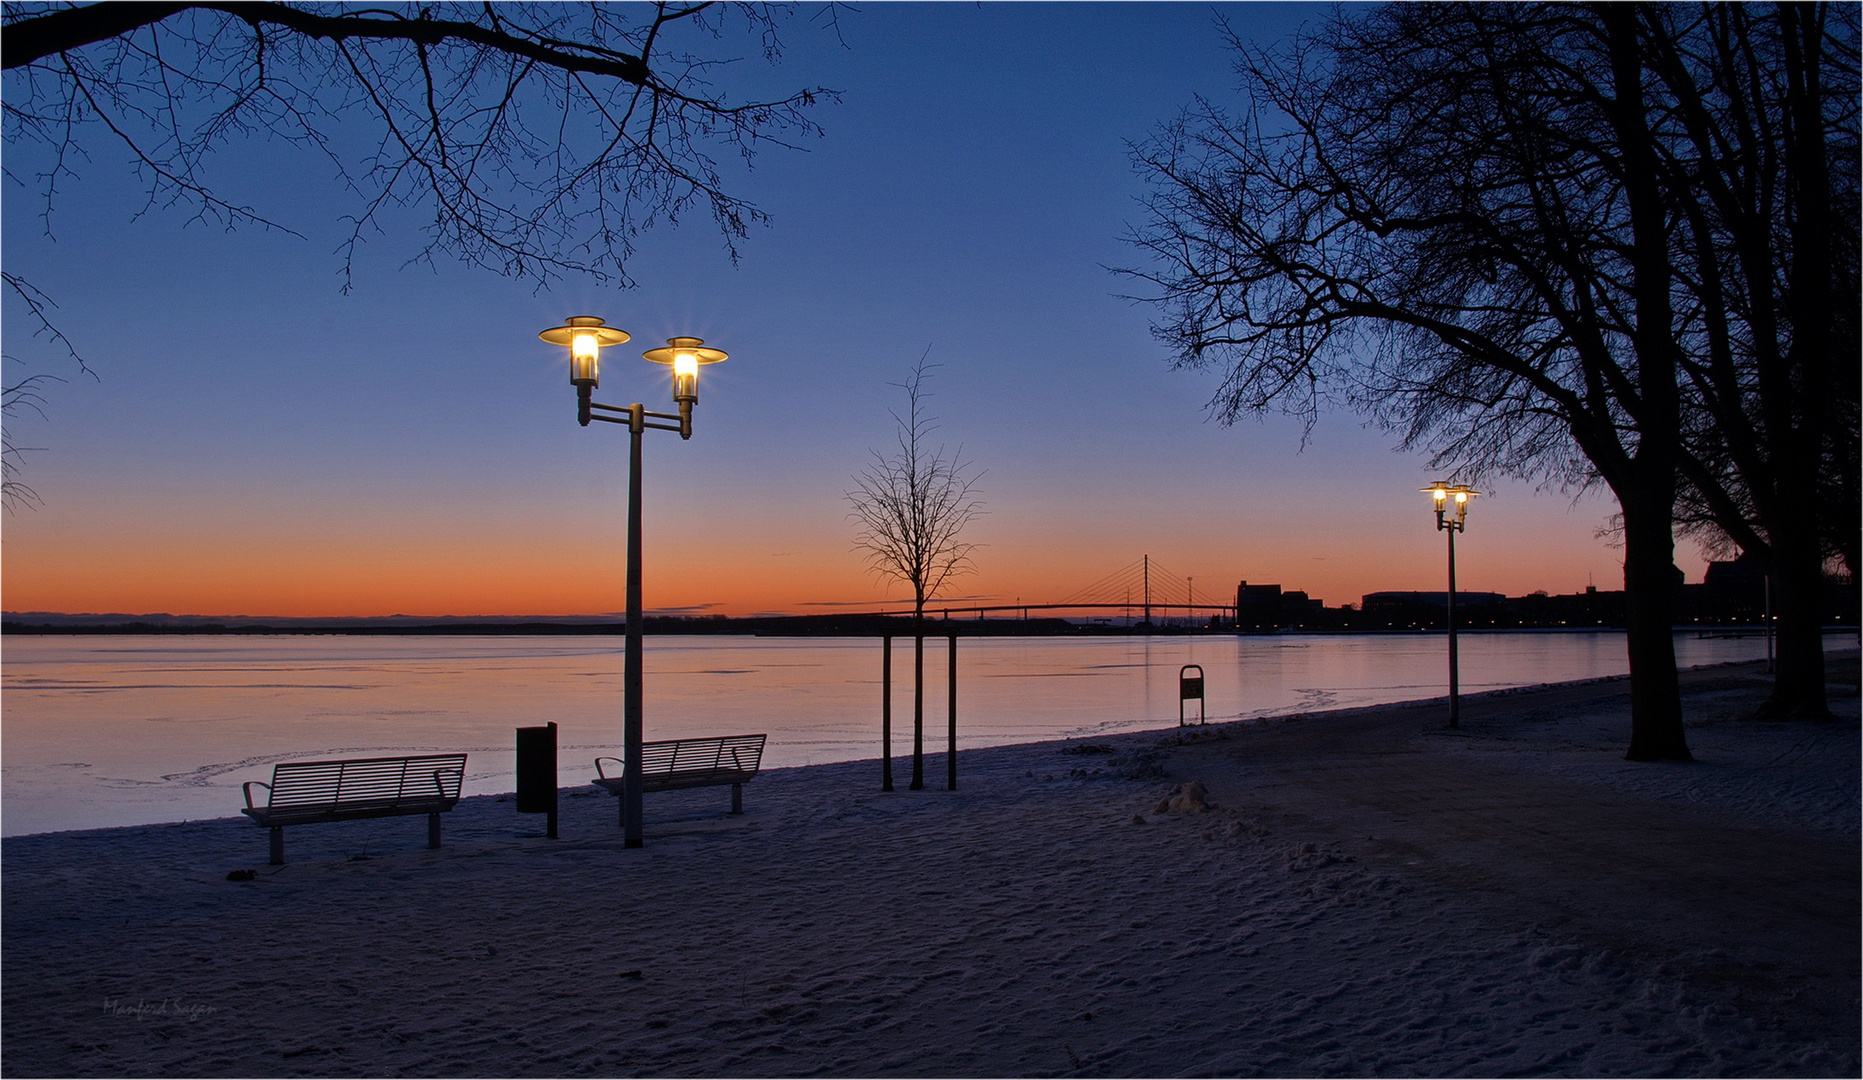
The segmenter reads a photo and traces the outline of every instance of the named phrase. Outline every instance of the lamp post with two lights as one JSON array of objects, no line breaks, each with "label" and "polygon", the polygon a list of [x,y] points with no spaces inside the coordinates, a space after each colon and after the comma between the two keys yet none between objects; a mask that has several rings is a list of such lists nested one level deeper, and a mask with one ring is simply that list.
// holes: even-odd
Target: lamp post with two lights
[{"label": "lamp post with two lights", "polygon": [[599,385],[599,349],[627,342],[631,336],[594,316],[577,316],[538,335],[546,342],[571,348],[571,382],[577,389],[579,425],[588,426],[593,420],[627,425],[630,435],[630,454],[626,564],[626,615],[624,661],[623,788],[620,811],[626,848],[644,847],[641,772],[644,690],[642,667],[641,457],[643,432],[648,429],[677,431],[683,440],[692,437],[692,410],[697,401],[696,382],[699,366],[725,361],[726,352],[705,347],[701,338],[683,337],[668,338],[667,346],[646,351],[643,359],[672,367],[677,414],[647,411],[641,403],[615,407],[592,401],[592,393]]},{"label": "lamp post with two lights", "polygon": [[1440,481],[1420,490],[1433,497],[1437,529],[1447,533],[1448,559],[1447,627],[1449,687],[1449,729],[1459,728],[1459,675],[1455,612],[1456,577],[1455,572],[1455,536],[1464,530],[1469,500],[1477,493],[1466,486],[1448,484]]}]

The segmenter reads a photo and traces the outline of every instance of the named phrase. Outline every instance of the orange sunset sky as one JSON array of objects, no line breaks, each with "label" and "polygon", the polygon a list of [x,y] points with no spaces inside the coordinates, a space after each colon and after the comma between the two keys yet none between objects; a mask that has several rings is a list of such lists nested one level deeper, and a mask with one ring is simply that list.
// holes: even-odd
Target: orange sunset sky
[{"label": "orange sunset sky", "polygon": [[[424,222],[417,207],[384,219],[343,295],[336,256],[349,197],[293,148],[257,139],[224,145],[209,176],[231,198],[265,205],[300,233],[190,226],[185,213],[143,210],[147,194],[113,148],[100,143],[46,218],[43,197],[15,186],[4,204],[5,262],[57,301],[54,316],[97,374],[82,375],[9,296],[3,328],[10,377],[44,371],[42,413],[8,417],[8,434],[43,505],[6,515],[0,595],[8,612],[293,616],[606,614],[621,611],[625,431],[576,427],[565,357],[535,335],[573,315],[599,315],[636,338],[606,356],[600,401],[671,406],[665,371],[638,358],[669,335],[698,335],[733,358],[704,372],[693,440],[650,431],[646,451],[646,608],[731,615],[875,608],[907,596],[864,570],[843,496],[871,449],[889,447],[900,379],[926,355],[940,439],[976,463],[987,512],[972,528],[978,571],[949,590],[953,603],[1037,603],[1064,598],[1144,555],[1215,603],[1240,581],[1276,582],[1338,605],[1379,589],[1442,590],[1445,552],[1420,488],[1439,473],[1347,412],[1325,413],[1303,451],[1300,426],[1282,417],[1224,428],[1205,417],[1217,375],[1170,370],[1131,280],[1108,272],[1142,258],[1122,237],[1141,212],[1127,148],[1200,93],[1223,95],[1235,82],[1208,11],[1193,5],[1067,5],[1058,19],[1023,5],[890,5],[843,19],[845,41],[799,29],[780,68],[756,77],[842,90],[805,152],[767,150],[748,172],[724,161],[727,182],[771,215],[732,263],[704,215],[648,231],[630,265],[636,289],[566,278],[541,286],[447,263],[407,266]],[[1458,548],[1462,588],[1513,593],[1620,587],[1620,554],[1598,535],[1611,501],[1487,482]],[[1243,33],[1274,42],[1324,8],[1251,4],[1230,12]],[[10,176],[32,178],[49,166],[32,146],[8,146]],[[1684,544],[1677,561],[1698,582],[1703,562]]]}]

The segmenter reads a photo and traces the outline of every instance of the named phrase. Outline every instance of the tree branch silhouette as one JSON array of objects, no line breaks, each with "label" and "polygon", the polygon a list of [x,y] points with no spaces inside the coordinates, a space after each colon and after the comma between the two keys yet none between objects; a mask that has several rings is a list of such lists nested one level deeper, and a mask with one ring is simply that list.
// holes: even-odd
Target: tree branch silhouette
[{"label": "tree branch silhouette", "polygon": [[[7,179],[39,200],[48,236],[69,184],[107,147],[125,154],[149,193],[138,214],[181,211],[190,222],[308,234],[283,205],[260,206],[223,193],[214,163],[242,139],[260,137],[295,145],[322,162],[353,201],[338,249],[343,293],[355,287],[361,245],[388,229],[406,226],[392,211],[424,211],[412,264],[445,258],[540,283],[572,273],[624,288],[635,284],[627,266],[643,231],[701,209],[711,216],[730,258],[766,214],[727,184],[723,157],[748,165],[766,147],[796,148],[821,133],[810,110],[837,95],[819,87],[741,99],[719,84],[731,34],[771,63],[783,53],[778,31],[795,13],[788,5],[701,3],[392,3],[363,6],[317,3],[24,3],[6,3],[0,33]],[[77,352],[47,316],[46,294],[9,269],[5,284],[52,341]]]},{"label": "tree branch silhouette", "polygon": [[[220,198],[206,175],[210,155],[232,137],[262,133],[317,151],[361,201],[342,252],[346,288],[352,286],[356,247],[376,228],[385,207],[424,204],[432,211],[419,261],[443,255],[510,275],[544,278],[574,271],[628,286],[626,261],[641,230],[700,205],[709,210],[731,254],[765,213],[726,189],[713,147],[750,159],[758,149],[821,133],[806,112],[835,93],[814,87],[780,97],[736,102],[709,81],[721,61],[674,47],[671,32],[716,41],[730,22],[751,33],[770,60],[781,56],[777,28],[789,9],[762,5],[400,4],[365,8],[264,2],[210,3],[8,4],[1,41],[8,82],[5,109],[7,137],[52,147],[56,165],[42,182],[48,208],[92,129],[125,147],[149,181],[151,205],[189,204],[197,217],[224,225],[284,226],[276,215]],[[367,118],[380,134],[374,149],[351,161],[334,138],[335,125]]]}]

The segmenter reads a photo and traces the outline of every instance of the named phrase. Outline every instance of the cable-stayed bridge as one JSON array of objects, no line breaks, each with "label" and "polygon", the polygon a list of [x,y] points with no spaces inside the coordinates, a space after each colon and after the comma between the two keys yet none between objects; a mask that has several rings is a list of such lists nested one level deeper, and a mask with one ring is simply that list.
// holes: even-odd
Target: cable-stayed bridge
[{"label": "cable-stayed bridge", "polygon": [[1062,598],[1053,601],[982,604],[927,601],[926,616],[947,619],[987,619],[991,614],[1027,618],[1035,611],[1048,616],[1078,615],[1098,621],[1155,624],[1163,622],[1202,622],[1212,614],[1220,616],[1233,611],[1232,584],[1213,580],[1200,590],[1192,577],[1174,573],[1147,554]]}]

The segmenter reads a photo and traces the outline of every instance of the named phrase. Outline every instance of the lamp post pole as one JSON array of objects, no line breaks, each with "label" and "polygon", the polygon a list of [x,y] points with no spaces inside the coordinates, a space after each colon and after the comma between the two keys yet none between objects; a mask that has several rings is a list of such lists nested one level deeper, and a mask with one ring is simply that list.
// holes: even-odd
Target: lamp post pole
[{"label": "lamp post pole", "polygon": [[541,340],[571,347],[571,383],[577,387],[579,425],[587,427],[593,420],[627,425],[630,436],[628,515],[626,542],[626,609],[623,696],[623,779],[620,814],[626,848],[644,847],[641,755],[644,739],[644,667],[642,589],[642,439],[648,428],[678,432],[684,441],[691,438],[698,366],[726,360],[724,351],[703,347],[702,339],[691,337],[668,338],[667,347],[647,351],[642,358],[672,367],[677,413],[652,412],[639,403],[619,407],[593,402],[592,393],[599,385],[599,348],[624,343],[631,337],[624,331],[605,326],[602,318],[576,315],[561,326],[540,332]]},{"label": "lamp post pole", "polygon": [[1455,615],[1456,578],[1455,573],[1455,537],[1460,527],[1447,528],[1448,570],[1447,576],[1448,588],[1446,607],[1448,658],[1449,714],[1448,725],[1450,729],[1459,729],[1459,656]]},{"label": "lamp post pole", "polygon": [[1421,490],[1433,496],[1437,530],[1447,532],[1448,574],[1448,590],[1446,602],[1448,661],[1449,707],[1448,728],[1459,729],[1459,661],[1455,609],[1456,584],[1455,561],[1455,534],[1464,530],[1468,502],[1476,493],[1467,487],[1438,482]]},{"label": "lamp post pole", "polygon": [[629,410],[630,453],[626,564],[626,612],[624,653],[623,786],[621,814],[624,830],[624,847],[644,847],[644,807],[642,785],[643,719],[644,707],[642,579],[642,448],[644,429],[644,409],[637,403]]}]

